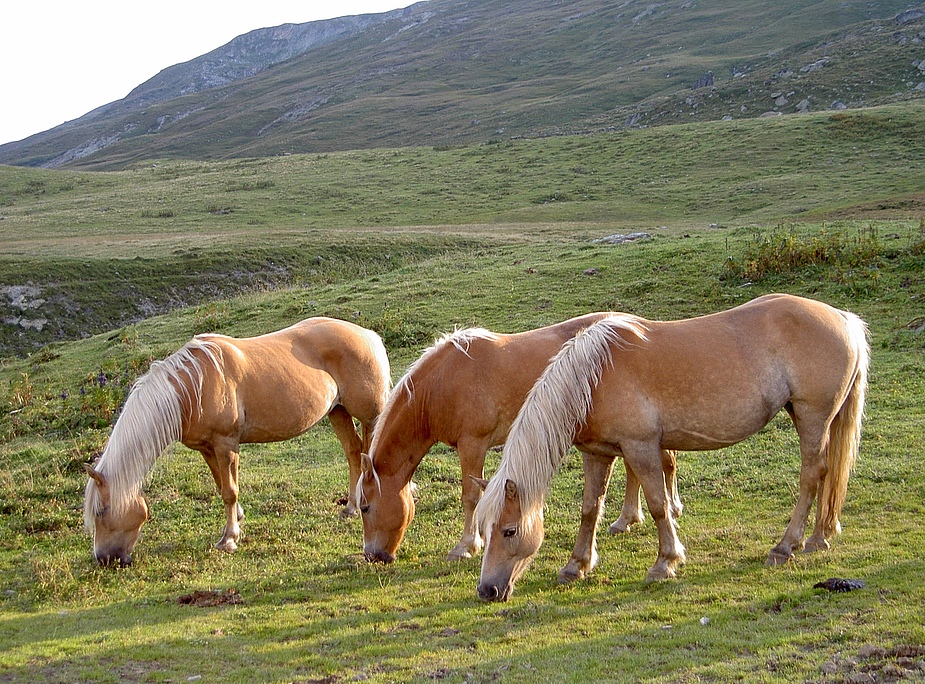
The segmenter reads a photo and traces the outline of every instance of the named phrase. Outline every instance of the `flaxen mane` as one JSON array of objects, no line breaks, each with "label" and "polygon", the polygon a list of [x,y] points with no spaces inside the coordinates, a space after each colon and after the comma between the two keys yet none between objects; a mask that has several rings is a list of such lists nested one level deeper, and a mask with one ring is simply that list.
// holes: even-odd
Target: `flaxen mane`
[{"label": "flaxen mane", "polygon": [[591,409],[593,391],[599,381],[605,365],[611,362],[611,348],[621,349],[646,342],[646,328],[643,321],[632,315],[617,314],[603,319],[583,330],[567,342],[553,358],[529,393],[510,431],[498,470],[488,485],[476,511],[479,529],[487,532],[500,516],[504,501],[506,480],[511,480],[517,484],[524,525],[529,525],[542,515],[543,504],[553,476],[563,460],[574,439],[577,429]]},{"label": "flaxen mane", "polygon": [[[444,334],[429,347],[422,354],[408,369],[395,385],[383,410],[376,423],[378,425],[389,424],[389,414],[393,411],[400,401],[405,401],[407,405],[411,405],[415,394],[414,377],[424,365],[429,363],[449,345],[453,346],[468,357],[469,346],[474,339],[486,339],[491,340],[498,339],[498,335],[488,330],[480,328],[467,328]],[[416,430],[426,423],[424,414],[425,401],[419,401],[418,405],[419,413],[415,417]],[[375,456],[379,434],[379,430],[375,428],[369,452]]]},{"label": "flaxen mane", "polygon": [[[140,494],[143,481],[165,448],[181,438],[184,406],[189,414],[194,410],[201,410],[200,404],[203,376],[203,368],[194,351],[202,352],[221,375],[221,350],[218,345],[202,336],[197,336],[183,347],[163,360],[154,362],[148,372],[135,382],[103,452],[93,467],[107,479],[110,491],[110,505],[117,516],[123,515],[127,504]],[[94,519],[102,507],[96,481],[90,477],[85,490],[84,517],[86,529],[92,533],[94,526]],[[188,378],[191,391],[187,390],[187,383],[181,379],[184,374]]]}]

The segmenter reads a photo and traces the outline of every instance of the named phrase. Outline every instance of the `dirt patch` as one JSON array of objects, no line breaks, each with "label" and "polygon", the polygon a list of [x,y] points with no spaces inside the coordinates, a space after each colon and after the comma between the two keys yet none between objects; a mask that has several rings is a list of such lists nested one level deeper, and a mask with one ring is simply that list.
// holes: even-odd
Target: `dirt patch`
[{"label": "dirt patch", "polygon": [[234,605],[243,603],[243,599],[236,589],[231,588],[223,591],[214,590],[206,591],[197,591],[181,596],[176,599],[179,604],[184,605],[190,605],[198,607],[209,607],[221,605]]},{"label": "dirt patch", "polygon": [[900,645],[888,648],[866,643],[858,651],[856,655],[837,654],[821,666],[825,682],[858,684],[865,683],[886,683],[912,681],[923,681],[925,677],[925,645]]}]

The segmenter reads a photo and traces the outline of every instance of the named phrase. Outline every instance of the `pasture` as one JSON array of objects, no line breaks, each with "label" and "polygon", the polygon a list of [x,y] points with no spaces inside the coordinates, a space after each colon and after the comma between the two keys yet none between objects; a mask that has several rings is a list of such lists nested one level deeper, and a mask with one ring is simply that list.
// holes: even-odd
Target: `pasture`
[{"label": "pasture", "polygon": [[[405,198],[383,230],[355,229],[332,209],[331,242],[359,242],[403,257],[365,269],[363,255],[324,278],[304,279],[188,306],[74,342],[52,344],[24,358],[6,358],[0,369],[0,682],[532,682],[910,681],[925,678],[922,433],[925,428],[925,223],[916,215],[873,213],[867,220],[781,221],[793,199],[762,206],[763,220],[739,220],[728,206],[716,219],[681,219],[693,196],[669,197],[661,220],[656,201],[643,197],[633,218],[605,220],[575,199],[498,210],[505,220],[468,226],[458,213],[451,225],[427,230],[446,198],[437,192],[428,207]],[[370,565],[363,559],[361,522],[338,517],[347,493],[347,464],[327,420],[291,442],[242,446],[240,496],[247,513],[237,554],[214,550],[224,512],[200,454],[175,445],[160,459],[145,490],[152,512],[128,568],[98,568],[82,525],[83,464],[100,451],[131,380],[196,333],[207,329],[240,337],[265,332],[317,314],[344,318],[379,332],[388,347],[394,379],[442,332],[473,324],[512,333],[596,310],[627,311],[651,318],[682,318],[724,309],[773,290],[813,297],[861,315],[871,328],[872,361],[864,436],[842,517],[843,530],[828,552],[802,556],[779,568],[763,565],[796,500],[799,462],[796,433],[784,414],[748,441],[720,451],[679,455],[680,535],[688,556],[674,581],[644,583],[657,543],[651,518],[617,538],[599,530],[600,565],[588,578],[567,586],[557,584],[556,571],[568,560],[578,525],[582,484],[580,460],[574,450],[554,480],[546,512],[546,542],[508,604],[482,604],[476,595],[480,559],[453,564],[443,560],[461,532],[459,464],[451,448],[436,446],[418,468],[418,509],[394,565]],[[3,212],[37,221],[34,246],[24,234],[10,248],[36,265],[107,242],[128,263],[134,240],[153,243],[153,259],[169,260],[172,250],[198,247],[207,253],[226,235],[232,245],[306,240],[287,218],[282,228],[253,218],[197,236],[182,207],[202,202],[185,191],[170,196],[178,226],[152,209],[137,233],[127,223],[58,234],[51,202],[23,194]],[[135,184],[125,174],[83,175],[102,186],[87,200],[128,209]],[[845,170],[838,206],[878,200],[876,175],[861,167]],[[812,586],[830,576],[865,580],[857,592],[832,593]],[[650,231],[652,238],[622,245],[594,244],[593,239],[634,229]],[[623,473],[616,467],[604,524],[619,515]],[[801,204],[822,207],[831,180],[827,175]],[[236,161],[214,171],[231,185]],[[499,454],[490,453],[485,470],[493,473]],[[849,156],[853,139],[832,154]],[[587,184],[587,172],[570,174]]]}]

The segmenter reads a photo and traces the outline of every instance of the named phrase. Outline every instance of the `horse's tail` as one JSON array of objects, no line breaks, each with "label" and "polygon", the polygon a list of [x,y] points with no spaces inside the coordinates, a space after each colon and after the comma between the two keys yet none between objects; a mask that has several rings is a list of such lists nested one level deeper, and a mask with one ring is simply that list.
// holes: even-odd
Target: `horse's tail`
[{"label": "horse's tail", "polygon": [[493,497],[499,507],[503,501],[504,483],[508,478],[519,485],[522,510],[535,513],[541,508],[552,478],[573,442],[580,425],[585,422],[592,407],[592,395],[607,364],[611,363],[613,351],[646,339],[644,322],[633,316],[621,314],[608,317],[584,329],[566,343],[552,359],[529,393],[510,430],[499,469],[485,493],[486,508],[490,508]]},{"label": "horse's tail", "polygon": [[830,427],[826,458],[827,471],[819,501],[819,520],[826,538],[841,531],[839,517],[846,498],[849,476],[855,465],[859,447],[867,384],[870,355],[867,327],[861,319],[853,314],[841,312],[845,318],[850,341],[855,357],[855,364],[852,382],[845,398]]}]

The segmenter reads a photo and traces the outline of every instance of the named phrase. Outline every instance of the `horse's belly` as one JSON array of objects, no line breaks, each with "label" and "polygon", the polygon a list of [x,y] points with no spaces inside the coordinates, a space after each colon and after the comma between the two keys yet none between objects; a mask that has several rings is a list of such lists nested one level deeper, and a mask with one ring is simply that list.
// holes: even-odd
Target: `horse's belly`
[{"label": "horse's belly", "polygon": [[753,435],[765,426],[781,408],[777,407],[772,410],[767,407],[757,407],[754,411],[728,412],[718,420],[688,421],[664,424],[662,433],[661,448],[692,451],[718,449],[738,443]]}]

